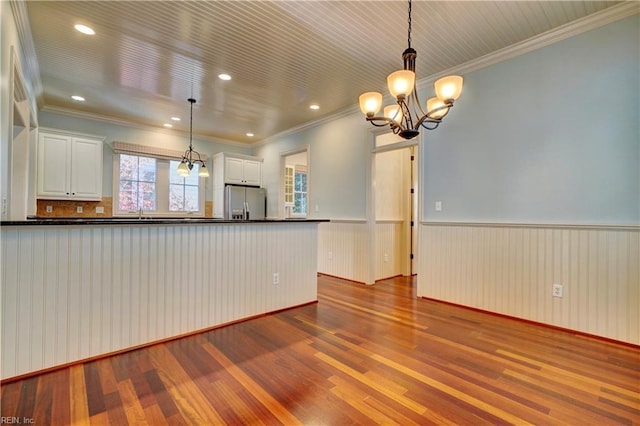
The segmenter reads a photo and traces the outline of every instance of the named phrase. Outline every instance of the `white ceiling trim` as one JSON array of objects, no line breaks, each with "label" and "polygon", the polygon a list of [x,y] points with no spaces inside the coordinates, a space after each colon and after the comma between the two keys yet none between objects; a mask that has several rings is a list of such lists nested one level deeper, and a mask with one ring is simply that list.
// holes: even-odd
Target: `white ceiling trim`
[{"label": "white ceiling trim", "polygon": [[640,13],[640,2],[633,1],[614,6],[556,28],[523,41],[462,64],[424,80],[420,80],[419,87],[424,83],[432,84],[437,79],[447,75],[468,73],[502,62],[575,36],[631,16]]}]

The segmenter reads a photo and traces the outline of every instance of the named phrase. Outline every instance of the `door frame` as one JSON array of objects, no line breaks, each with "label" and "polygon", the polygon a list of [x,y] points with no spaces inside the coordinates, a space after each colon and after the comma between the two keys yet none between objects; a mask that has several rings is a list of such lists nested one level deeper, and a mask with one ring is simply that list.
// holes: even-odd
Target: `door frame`
[{"label": "door frame", "polygon": [[[415,205],[413,209],[416,216],[414,219],[413,236],[409,235],[412,231],[410,226],[403,236],[413,245],[413,261],[408,269],[412,273],[419,270],[419,260],[420,234],[419,230],[422,214],[422,194],[421,187],[423,172],[422,152],[419,148],[424,139],[423,132],[413,139],[376,147],[376,141],[377,137],[390,133],[386,131],[372,131],[372,136],[370,141],[369,158],[366,176],[367,180],[367,228],[369,255],[368,275],[366,284],[375,284],[376,246],[376,216],[375,205],[376,190],[375,185],[376,171],[375,162],[376,154],[385,152],[414,147],[414,167],[412,181],[414,189],[414,201]],[[415,286],[418,285],[419,278],[416,274]],[[410,246],[408,255],[412,248]]]},{"label": "door frame", "polygon": [[278,172],[279,176],[278,183],[278,219],[285,219],[285,211],[284,202],[285,198],[284,187],[284,175],[286,163],[286,157],[297,154],[306,152],[307,172],[307,219],[311,216],[312,211],[311,210],[310,196],[311,186],[311,180],[310,145],[308,144],[285,151],[280,152],[280,158]]}]

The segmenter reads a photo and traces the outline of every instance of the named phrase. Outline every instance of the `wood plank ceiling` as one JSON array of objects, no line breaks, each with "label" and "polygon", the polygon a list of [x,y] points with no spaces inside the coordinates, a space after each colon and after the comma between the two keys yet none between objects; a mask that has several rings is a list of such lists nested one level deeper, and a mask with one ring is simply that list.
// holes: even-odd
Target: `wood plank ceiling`
[{"label": "wood plank ceiling", "polygon": [[[250,143],[356,105],[358,94],[370,90],[385,91],[386,75],[402,66],[401,54],[407,44],[407,3],[402,1],[215,1],[203,2],[150,1],[28,1],[27,8],[42,88],[37,105],[56,111],[68,110],[160,127],[175,115],[183,118],[174,128],[188,131],[189,96],[197,99],[194,115],[194,133],[203,137]],[[418,51],[417,68],[419,79],[431,76],[615,5],[620,2],[596,1],[418,1],[413,4],[412,46]],[[83,35],[72,29],[77,22],[89,25],[97,32],[94,36]],[[86,103],[76,103],[69,97],[76,94],[86,97]],[[220,72],[232,75],[231,82],[218,79]],[[321,108],[316,111],[308,109],[313,102]],[[255,133],[255,138],[246,137],[247,132]]]}]

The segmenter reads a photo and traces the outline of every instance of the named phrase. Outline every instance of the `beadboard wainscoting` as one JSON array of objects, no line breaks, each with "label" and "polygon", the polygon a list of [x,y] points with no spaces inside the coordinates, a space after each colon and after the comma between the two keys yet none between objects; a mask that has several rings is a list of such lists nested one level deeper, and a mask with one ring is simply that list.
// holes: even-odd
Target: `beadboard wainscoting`
[{"label": "beadboard wainscoting", "polygon": [[[420,252],[418,296],[436,299],[634,344],[640,344],[640,226],[577,226],[423,223],[420,227]],[[552,297],[553,284],[563,285],[563,297]]]},{"label": "beadboard wainscoting", "polygon": [[336,220],[332,219],[331,222],[321,223],[318,227],[318,271],[325,274],[359,282],[367,282],[369,263],[369,254],[370,240],[366,221],[350,220]]},{"label": "beadboard wainscoting", "polygon": [[283,223],[274,223],[153,225],[2,226],[2,379],[8,378],[180,335],[253,316],[317,300],[317,223]]},{"label": "beadboard wainscoting", "polygon": [[374,253],[375,280],[387,278],[403,274],[403,268],[408,269],[408,264],[403,266],[403,256],[409,256],[406,244],[404,222],[400,220],[378,221],[375,226],[375,236],[370,238],[368,225],[366,221],[349,220],[333,220],[329,222],[320,224],[318,232],[318,271],[325,274],[358,282],[373,284],[369,272],[371,253]]},{"label": "beadboard wainscoting", "polygon": [[375,255],[375,280],[379,280],[403,274],[403,262],[409,255],[405,247],[404,228],[404,221],[378,221],[376,224]]}]

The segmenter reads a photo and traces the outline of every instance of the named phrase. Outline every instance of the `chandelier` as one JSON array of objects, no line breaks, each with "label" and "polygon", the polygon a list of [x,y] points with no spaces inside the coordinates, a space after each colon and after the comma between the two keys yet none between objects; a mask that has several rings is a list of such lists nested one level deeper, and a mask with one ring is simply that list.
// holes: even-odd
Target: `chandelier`
[{"label": "chandelier", "polygon": [[436,128],[448,113],[454,102],[460,95],[462,88],[463,80],[461,76],[448,76],[437,80],[434,85],[435,87],[436,97],[430,98],[426,103],[426,112],[423,108],[417,94],[415,77],[415,60],[418,53],[411,46],[411,15],[412,9],[410,0],[408,4],[408,47],[403,53],[404,69],[391,73],[387,78],[388,90],[395,99],[397,104],[386,106],[383,110],[383,116],[376,116],[382,104],[382,94],[378,92],[367,92],[360,95],[359,100],[361,110],[366,116],[366,120],[376,127],[383,127],[389,125],[392,131],[405,139],[411,139],[419,135],[420,126],[430,131]]},{"label": "chandelier", "polygon": [[177,174],[184,177],[189,176],[194,164],[200,164],[198,176],[203,177],[209,177],[209,173],[204,160],[201,159],[201,155],[196,151],[193,150],[192,143],[192,129],[193,109],[193,105],[197,102],[192,98],[187,99],[190,104],[190,124],[189,147],[185,152],[180,163],[177,168]]}]

